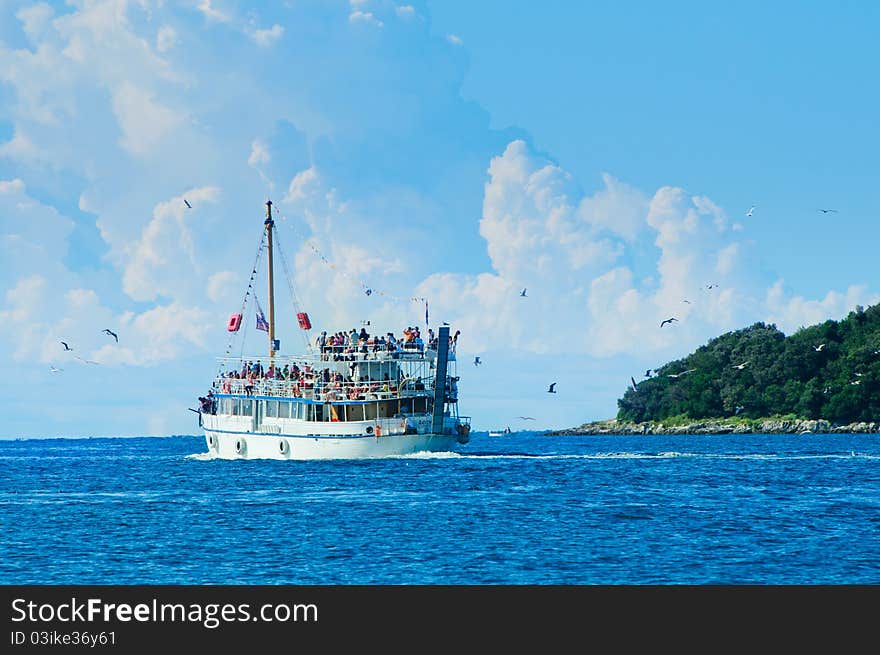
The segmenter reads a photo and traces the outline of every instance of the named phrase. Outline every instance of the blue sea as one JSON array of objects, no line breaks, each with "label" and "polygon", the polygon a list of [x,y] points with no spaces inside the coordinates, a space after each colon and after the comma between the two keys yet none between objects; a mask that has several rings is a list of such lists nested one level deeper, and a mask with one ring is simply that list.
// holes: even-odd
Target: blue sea
[{"label": "blue sea", "polygon": [[878,584],[880,575],[880,435],[554,436],[523,432],[496,438],[479,432],[457,453],[359,461],[300,462],[210,460],[202,437],[0,440],[0,584],[576,584],[581,585]]}]

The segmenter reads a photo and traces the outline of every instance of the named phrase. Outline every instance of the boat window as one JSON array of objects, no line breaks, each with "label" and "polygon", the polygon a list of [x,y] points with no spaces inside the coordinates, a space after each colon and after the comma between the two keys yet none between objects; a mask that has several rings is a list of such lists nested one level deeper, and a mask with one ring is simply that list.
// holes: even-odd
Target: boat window
[{"label": "boat window", "polygon": [[291,403],[287,401],[279,401],[278,406],[279,409],[278,414],[278,418],[290,418]]},{"label": "boat window", "polygon": [[240,399],[234,398],[236,399],[230,399],[232,403],[231,414],[236,415],[240,415],[241,411],[240,403]]},{"label": "boat window", "polygon": [[313,405],[314,411],[314,416],[313,420],[318,421],[322,421],[326,420],[324,414],[324,409],[323,405]]},{"label": "boat window", "polygon": [[364,416],[363,405],[347,405],[347,421],[360,421],[365,420]]},{"label": "boat window", "polygon": [[253,409],[252,405],[254,401],[247,399],[240,399],[241,406],[240,413],[244,416],[252,416]]},{"label": "boat window", "polygon": [[266,400],[265,403],[265,416],[267,417],[278,418],[278,401],[274,400]]},{"label": "boat window", "polygon": [[305,420],[305,405],[301,402],[294,402],[291,407],[291,418],[302,420]]}]

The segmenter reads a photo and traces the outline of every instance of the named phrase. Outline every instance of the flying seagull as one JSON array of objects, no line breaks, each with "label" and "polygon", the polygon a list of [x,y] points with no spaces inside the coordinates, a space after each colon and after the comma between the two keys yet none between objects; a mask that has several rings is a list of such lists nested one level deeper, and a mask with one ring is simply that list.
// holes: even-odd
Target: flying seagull
[{"label": "flying seagull", "polygon": [[479,356],[476,356],[474,359],[474,365],[477,366],[481,364],[481,360]]},{"label": "flying seagull", "polygon": [[691,372],[695,371],[697,369],[689,369],[677,374],[668,374],[668,377],[675,378],[677,378]]},{"label": "flying seagull", "polygon": [[735,369],[743,370],[749,362],[750,361],[746,361],[742,363],[737,365],[733,365],[732,368],[737,368]]},{"label": "flying seagull", "polygon": [[192,208],[189,202],[185,199],[183,201],[187,208]]},{"label": "flying seagull", "polygon": [[687,304],[691,304],[691,301],[687,300],[688,299],[683,299],[682,302]]},{"label": "flying seagull", "polygon": [[753,212],[756,208],[757,207],[753,206],[749,208],[750,209],[746,212],[746,216],[750,218],[753,214]]},{"label": "flying seagull", "polygon": [[118,335],[112,331],[108,329],[103,329],[105,330],[101,331],[109,336],[112,336],[116,341],[118,344]]},{"label": "flying seagull", "polygon": [[520,294],[521,297],[527,297],[526,294],[527,289],[525,288],[523,288]]},{"label": "flying seagull", "polygon": [[713,284],[708,284],[706,287],[707,290],[710,290],[714,288],[717,288],[718,286],[717,284],[711,283]]},{"label": "flying seagull", "polygon": [[63,371],[63,369],[60,369],[54,366],[50,366],[50,372],[54,373],[58,373]]},{"label": "flying seagull", "polygon": [[671,324],[673,322],[678,320],[677,318],[672,317],[662,321],[660,325],[661,329],[667,323]]},{"label": "flying seagull", "polygon": [[99,362],[91,360],[83,359],[82,357],[76,356],[75,357],[75,358],[87,364],[99,364]]},{"label": "flying seagull", "polygon": [[555,382],[550,384],[548,389],[548,393],[556,393],[555,388],[555,387],[557,383]]},{"label": "flying seagull", "polygon": [[520,416],[516,418],[518,418],[524,420],[535,420],[535,418],[534,417]]},{"label": "flying seagull", "polygon": [[821,352],[821,351],[825,346],[827,344],[823,343],[813,348],[817,352]]},{"label": "flying seagull", "polygon": [[820,209],[817,211],[819,211],[825,214],[830,213],[837,213],[837,210],[835,209]]},{"label": "flying seagull", "polygon": [[66,342],[62,341],[61,340],[61,344],[63,345],[65,351],[72,351],[73,349],[69,347],[69,346]]}]

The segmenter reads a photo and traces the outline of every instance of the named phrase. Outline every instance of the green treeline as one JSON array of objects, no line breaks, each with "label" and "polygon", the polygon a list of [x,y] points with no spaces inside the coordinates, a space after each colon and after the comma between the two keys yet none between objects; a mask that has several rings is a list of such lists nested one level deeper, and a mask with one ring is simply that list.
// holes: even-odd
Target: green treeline
[{"label": "green treeline", "polygon": [[[773,325],[761,323],[717,337],[685,358],[665,364],[618,400],[618,419],[624,421],[655,421],[681,416],[697,419],[733,417],[757,418],[789,414],[804,419],[824,419],[838,423],[877,420],[880,416],[880,304],[866,310],[859,306],[843,320],[826,322],[800,330],[787,337]],[[680,377],[669,377],[689,370]]]}]

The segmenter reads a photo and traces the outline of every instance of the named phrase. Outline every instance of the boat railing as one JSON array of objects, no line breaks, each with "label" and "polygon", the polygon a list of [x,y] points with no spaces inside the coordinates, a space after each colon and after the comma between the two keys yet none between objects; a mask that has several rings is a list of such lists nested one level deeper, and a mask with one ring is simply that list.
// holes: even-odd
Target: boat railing
[{"label": "boat railing", "polygon": [[[276,367],[301,363],[318,364],[332,362],[385,362],[402,361],[413,362],[424,361],[428,362],[436,359],[438,351],[431,349],[400,348],[395,350],[377,350],[335,346],[326,348],[324,352],[319,352],[315,347],[308,354],[286,355],[276,354],[271,360]],[[230,364],[237,364],[239,368],[243,362],[269,362],[270,358],[265,355],[243,355],[236,357],[220,357],[218,361]],[[455,351],[449,350],[448,361],[455,361]]]},{"label": "boat railing", "polygon": [[254,396],[265,396],[291,398],[299,398],[327,402],[335,402],[408,398],[433,394],[433,379],[407,378],[400,382],[396,380],[382,381],[340,381],[326,382],[319,380],[286,380],[266,378],[250,379],[219,377],[213,383],[213,391],[220,394]]}]

